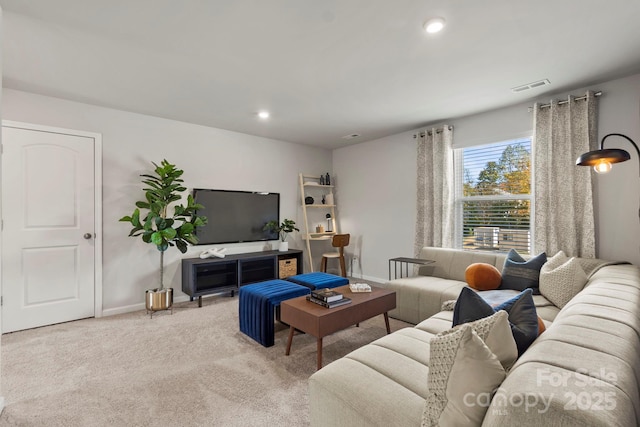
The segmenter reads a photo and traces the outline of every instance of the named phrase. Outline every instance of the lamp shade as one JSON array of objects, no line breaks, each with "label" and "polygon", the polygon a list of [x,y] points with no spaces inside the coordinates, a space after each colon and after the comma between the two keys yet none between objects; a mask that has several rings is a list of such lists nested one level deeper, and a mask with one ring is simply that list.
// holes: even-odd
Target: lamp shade
[{"label": "lamp shade", "polygon": [[640,150],[635,142],[626,135],[617,133],[610,133],[603,137],[600,143],[600,150],[596,150],[585,153],[578,157],[576,161],[576,165],[581,166],[592,166],[597,173],[606,173],[611,170],[612,164],[626,161],[630,159],[630,154],[626,151],[622,149],[604,149],[604,143],[607,138],[615,136],[625,139],[634,147],[639,157],[640,157]]},{"label": "lamp shade", "polygon": [[602,149],[588,152],[581,155],[579,157],[576,161],[576,165],[583,166],[594,166],[602,162],[617,163],[626,161],[630,159],[630,154],[626,150],[620,149]]}]

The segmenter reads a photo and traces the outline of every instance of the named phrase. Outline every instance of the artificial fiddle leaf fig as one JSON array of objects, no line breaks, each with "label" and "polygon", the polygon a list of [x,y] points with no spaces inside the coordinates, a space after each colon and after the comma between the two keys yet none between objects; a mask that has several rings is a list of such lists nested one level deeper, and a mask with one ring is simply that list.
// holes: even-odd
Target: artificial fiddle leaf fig
[{"label": "artificial fiddle leaf fig", "polygon": [[[158,165],[153,162],[155,175],[151,174],[142,174],[145,194],[145,201],[136,201],[136,208],[131,216],[124,216],[119,220],[123,222],[129,222],[133,227],[128,236],[141,236],[143,242],[154,244],[160,253],[160,289],[164,288],[163,278],[164,262],[164,253],[170,245],[177,247],[180,252],[185,253],[189,244],[197,244],[198,240],[194,233],[197,227],[205,225],[208,219],[204,216],[197,215],[197,210],[204,209],[202,205],[196,204],[192,196],[188,194],[186,207],[182,204],[172,205],[182,199],[181,193],[187,190],[181,178],[184,172],[168,162],[164,160]],[[147,210],[146,214],[141,214],[141,210]]]}]

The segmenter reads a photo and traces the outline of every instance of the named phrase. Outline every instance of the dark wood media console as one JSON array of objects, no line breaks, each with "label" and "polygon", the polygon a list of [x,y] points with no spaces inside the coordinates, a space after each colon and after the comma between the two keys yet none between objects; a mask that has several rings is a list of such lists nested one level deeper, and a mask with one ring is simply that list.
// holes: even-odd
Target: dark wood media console
[{"label": "dark wood media console", "polygon": [[182,259],[182,291],[188,295],[191,301],[198,297],[198,305],[202,307],[202,296],[212,294],[224,292],[230,292],[232,297],[240,286],[272,279],[281,278],[280,269],[281,261],[285,262],[296,260],[296,274],[302,274],[302,251],[293,249],[288,251],[269,251],[230,255],[220,258],[215,257],[203,259],[199,258],[188,258]]}]

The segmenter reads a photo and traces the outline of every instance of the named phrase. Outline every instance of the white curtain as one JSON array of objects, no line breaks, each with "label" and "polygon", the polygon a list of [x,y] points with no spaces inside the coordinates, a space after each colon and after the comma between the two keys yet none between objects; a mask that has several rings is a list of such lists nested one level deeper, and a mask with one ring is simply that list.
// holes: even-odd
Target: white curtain
[{"label": "white curtain", "polygon": [[453,247],[454,237],[454,192],[453,151],[452,147],[453,139],[453,131],[451,126],[445,126],[438,129],[431,129],[417,135],[417,216],[414,250],[416,258],[424,246],[445,247]]},{"label": "white curtain", "polygon": [[565,101],[553,100],[549,106],[534,105],[534,181],[535,189],[534,248],[536,252],[546,251],[549,256],[563,250],[567,255],[589,258],[595,257],[595,233],[591,173],[591,168],[575,166],[575,161],[581,154],[597,148],[597,99],[592,92],[587,92],[586,99],[576,99],[572,95]]}]

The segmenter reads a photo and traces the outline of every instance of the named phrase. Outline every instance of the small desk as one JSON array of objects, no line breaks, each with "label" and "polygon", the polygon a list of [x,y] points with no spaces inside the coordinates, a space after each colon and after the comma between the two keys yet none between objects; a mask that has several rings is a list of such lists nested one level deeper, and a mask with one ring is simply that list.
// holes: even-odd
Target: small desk
[{"label": "small desk", "polygon": [[[408,270],[409,264],[427,265],[435,263],[435,261],[431,260],[415,258],[398,257],[389,259],[389,280],[392,280],[391,273],[391,263],[394,262],[394,279],[398,277],[398,264],[400,264],[399,268],[400,274],[399,278],[408,277],[410,272]],[[405,267],[405,274],[403,277],[402,271],[403,263]]]}]

